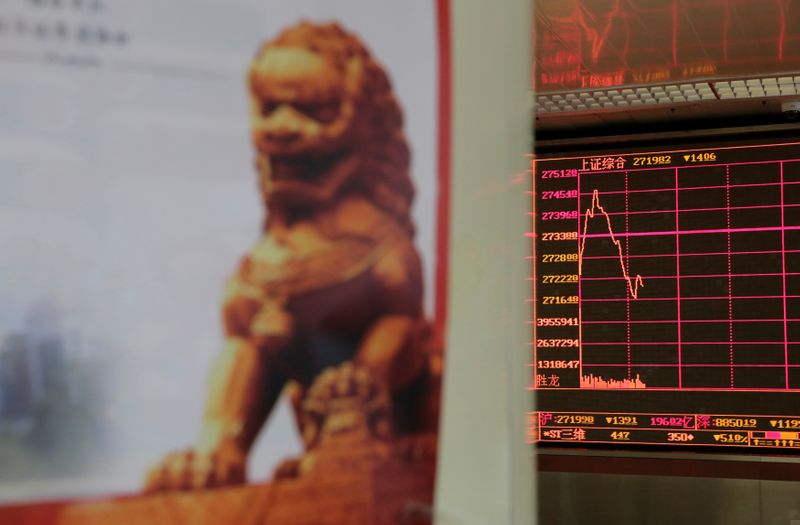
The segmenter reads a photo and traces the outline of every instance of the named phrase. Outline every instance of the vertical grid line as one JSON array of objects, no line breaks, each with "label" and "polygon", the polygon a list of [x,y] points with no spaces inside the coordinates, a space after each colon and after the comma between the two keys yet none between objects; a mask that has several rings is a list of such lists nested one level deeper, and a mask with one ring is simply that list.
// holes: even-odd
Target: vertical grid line
[{"label": "vertical grid line", "polygon": [[730,388],[734,390],[734,356],[733,333],[732,286],[731,238],[730,186],[730,165],[726,165],[726,200],[727,242],[727,262],[728,284],[728,299],[729,331],[729,348],[730,370]]},{"label": "vertical grid line", "polygon": [[789,367],[789,351],[788,322],[787,299],[787,276],[786,253],[785,207],[784,184],[784,163],[782,160],[779,165],[780,169],[780,184],[781,206],[780,210],[781,216],[781,230],[782,273],[783,295],[783,311],[784,333],[785,371],[785,386],[788,390],[790,386]]},{"label": "vertical grid line", "polygon": [[532,277],[531,286],[532,310],[533,315],[532,322],[532,329],[530,334],[532,338],[532,352],[533,364],[532,369],[533,375],[532,380],[532,384],[534,388],[538,387],[537,381],[538,373],[538,349],[536,344],[537,338],[537,322],[539,315],[539,310],[537,298],[538,252],[537,254],[538,231],[536,222],[538,217],[537,196],[537,162],[535,158],[531,161],[531,223],[530,225],[531,231]]},{"label": "vertical grid line", "polygon": [[578,334],[579,370],[578,385],[582,388],[584,375],[582,368],[583,364],[582,347],[582,295],[581,291],[582,289],[581,280],[582,276],[581,267],[581,258],[582,254],[581,245],[581,216],[582,214],[581,201],[580,180],[581,176],[579,172],[577,176],[577,196],[576,196],[578,212],[577,225],[577,238],[578,268]]},{"label": "vertical grid line", "polygon": [[678,388],[682,388],[682,353],[681,330],[681,299],[680,276],[680,234],[679,213],[680,209],[679,204],[679,170],[675,167],[675,220],[676,242],[676,276],[677,320],[678,366]]},{"label": "vertical grid line", "polygon": [[[627,378],[631,379],[631,295],[629,292],[629,287],[626,286],[626,314],[627,322],[626,326],[627,340]],[[625,179],[625,230],[626,234],[629,232],[629,173],[626,169],[624,173]],[[630,247],[630,238],[626,235],[625,238],[625,256],[624,260],[625,268],[625,273],[630,276],[630,265],[629,261]]]}]

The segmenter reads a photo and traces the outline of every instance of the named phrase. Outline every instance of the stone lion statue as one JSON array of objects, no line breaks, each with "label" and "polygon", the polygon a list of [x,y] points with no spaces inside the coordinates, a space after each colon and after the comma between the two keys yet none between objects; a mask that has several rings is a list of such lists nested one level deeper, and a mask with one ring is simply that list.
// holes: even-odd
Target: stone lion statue
[{"label": "stone lion statue", "polygon": [[[262,235],[242,260],[225,287],[223,313],[225,344],[212,370],[203,425],[198,440],[190,449],[168,455],[147,474],[145,491],[215,487],[245,482],[248,452],[282,392],[289,395],[307,451],[318,445],[321,435],[347,427],[347,417],[325,423],[325,418],[342,406],[352,420],[353,407],[366,412],[364,420],[376,438],[435,429],[438,405],[429,323],[424,319],[421,261],[413,242],[414,231],[410,211],[415,189],[409,175],[409,150],[403,130],[402,113],[386,74],[358,38],[337,25],[304,22],[285,30],[259,50],[249,70],[251,128],[261,195],[267,211]],[[289,462],[279,468],[278,476],[297,475],[297,463]],[[350,399],[337,404],[336,396]]]}]

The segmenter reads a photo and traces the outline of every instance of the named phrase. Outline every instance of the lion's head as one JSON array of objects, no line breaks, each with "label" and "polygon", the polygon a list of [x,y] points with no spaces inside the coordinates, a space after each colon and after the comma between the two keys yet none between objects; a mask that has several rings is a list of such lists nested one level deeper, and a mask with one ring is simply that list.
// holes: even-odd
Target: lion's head
[{"label": "lion's head", "polygon": [[249,85],[251,97],[251,132],[256,151],[262,191],[267,207],[276,208],[301,205],[319,207],[338,199],[344,191],[360,192],[394,215],[411,230],[409,212],[415,189],[409,175],[409,151],[402,127],[402,112],[394,95],[387,75],[358,38],[334,23],[320,25],[302,22],[282,32],[259,50],[249,70]]}]

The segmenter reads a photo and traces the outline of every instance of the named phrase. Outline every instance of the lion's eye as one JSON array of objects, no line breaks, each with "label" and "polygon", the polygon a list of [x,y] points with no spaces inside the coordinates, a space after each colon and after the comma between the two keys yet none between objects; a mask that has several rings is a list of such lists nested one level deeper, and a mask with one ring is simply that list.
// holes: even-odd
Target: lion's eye
[{"label": "lion's eye", "polygon": [[277,104],[271,101],[267,100],[263,100],[261,103],[261,112],[262,116],[266,117],[272,114],[277,108]]},{"label": "lion's eye", "polygon": [[339,113],[340,105],[338,101],[331,101],[333,102],[318,103],[298,104],[294,105],[296,109],[305,115],[323,124],[329,123],[335,120]]},{"label": "lion's eye", "polygon": [[332,102],[318,106],[315,116],[317,121],[324,123],[330,123],[338,117],[340,110],[340,104],[337,102]]}]

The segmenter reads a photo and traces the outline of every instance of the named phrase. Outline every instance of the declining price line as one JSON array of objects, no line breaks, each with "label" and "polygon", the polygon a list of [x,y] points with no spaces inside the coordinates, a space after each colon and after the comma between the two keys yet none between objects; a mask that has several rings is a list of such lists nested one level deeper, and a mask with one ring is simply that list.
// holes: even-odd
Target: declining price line
[{"label": "declining price line", "polygon": [[623,277],[627,284],[628,291],[633,299],[638,299],[639,287],[644,287],[644,281],[641,275],[637,274],[633,279],[630,275],[624,264],[624,255],[621,242],[616,238],[612,228],[611,219],[609,214],[600,203],[599,198],[599,192],[596,188],[592,194],[592,200],[591,207],[586,210],[583,229],[581,234],[582,238],[578,256],[578,274],[582,276],[583,270],[582,264],[586,243],[589,223],[589,219],[594,218],[598,211],[605,217],[608,230],[611,241],[616,246]]}]

